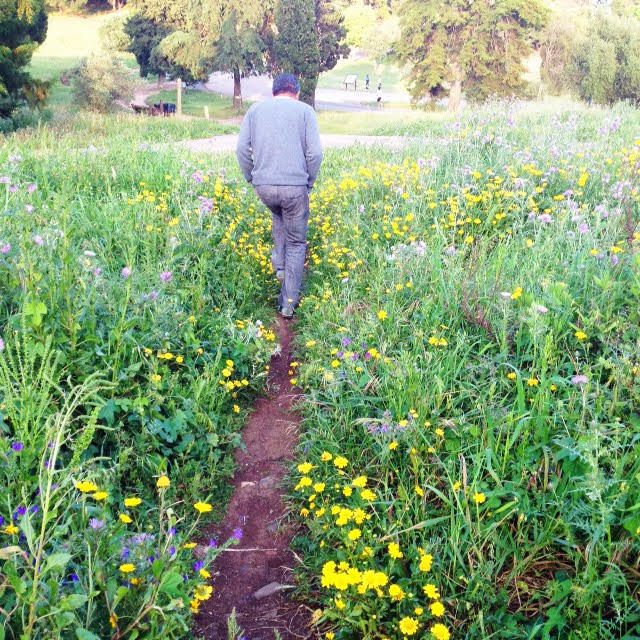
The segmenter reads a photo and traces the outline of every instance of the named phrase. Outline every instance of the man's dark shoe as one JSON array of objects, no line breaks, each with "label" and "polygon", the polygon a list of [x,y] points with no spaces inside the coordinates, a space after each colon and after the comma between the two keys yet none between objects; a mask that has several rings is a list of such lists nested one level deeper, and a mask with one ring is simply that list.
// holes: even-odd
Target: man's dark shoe
[{"label": "man's dark shoe", "polygon": [[280,311],[280,315],[284,318],[285,318],[289,319],[293,317],[294,313],[294,309],[293,305],[289,304],[284,304],[286,305],[283,305]]}]

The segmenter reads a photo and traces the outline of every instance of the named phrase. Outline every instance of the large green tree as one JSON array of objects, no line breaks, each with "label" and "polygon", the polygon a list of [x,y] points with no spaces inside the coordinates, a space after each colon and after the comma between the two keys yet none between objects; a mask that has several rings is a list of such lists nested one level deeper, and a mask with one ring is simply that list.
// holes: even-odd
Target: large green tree
[{"label": "large green tree", "polygon": [[140,76],[145,77],[152,75],[158,75],[159,84],[166,75],[177,76],[188,82],[194,79],[189,69],[175,63],[160,51],[160,43],[172,32],[170,28],[149,18],[139,14],[134,14],[124,23],[124,32],[130,39],[129,49],[135,56],[140,68]]},{"label": "large green tree", "polygon": [[213,60],[213,65],[216,70],[232,73],[234,80],[234,91],[233,104],[237,109],[242,103],[241,77],[259,73],[264,70],[264,55],[266,46],[255,24],[248,20],[246,16],[239,16],[237,11],[233,9],[222,25],[219,39],[216,45]]},{"label": "large green tree", "polygon": [[46,93],[42,84],[32,79],[26,70],[34,51],[45,40],[47,29],[47,16],[43,0],[1,0],[0,5],[0,117],[6,118],[11,116],[15,109],[28,102],[33,104],[42,100]]},{"label": "large green tree", "polygon": [[314,107],[315,101],[315,92],[320,73],[332,69],[341,57],[348,55],[350,49],[346,43],[346,31],[343,25],[343,19],[330,0],[280,0],[276,8],[275,17],[275,34],[270,44],[270,67],[274,73],[287,72],[295,74],[301,81],[301,99]]},{"label": "large green tree", "polygon": [[199,2],[188,0],[176,0],[170,3],[165,0],[132,0],[130,3],[140,24],[147,20],[146,29],[141,29],[138,36],[133,34],[133,48],[137,49],[136,58],[147,59],[152,64],[156,62],[186,70],[191,77],[204,80],[212,70],[233,72],[235,83],[235,103],[241,102],[240,76],[260,71],[263,67],[263,53],[265,46],[260,35],[268,23],[268,16],[272,7],[272,0],[246,0],[239,2],[232,0],[203,0]]},{"label": "large green tree", "polygon": [[409,66],[409,90],[415,101],[449,92],[449,108],[455,109],[459,107],[462,91],[471,99],[483,99],[490,95],[512,95],[520,93],[525,88],[523,60],[531,51],[538,33],[546,24],[547,12],[541,0],[405,0],[399,9],[401,34],[395,47],[399,60]]}]

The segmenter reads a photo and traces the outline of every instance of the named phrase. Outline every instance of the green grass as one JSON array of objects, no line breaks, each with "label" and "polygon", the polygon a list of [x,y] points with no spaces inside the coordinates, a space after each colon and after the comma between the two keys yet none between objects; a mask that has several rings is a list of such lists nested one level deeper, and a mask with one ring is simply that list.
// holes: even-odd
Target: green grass
[{"label": "green grass", "polygon": [[[8,148],[28,148],[30,153],[47,154],[58,152],[62,149],[73,152],[91,147],[119,147],[133,152],[140,147],[153,143],[169,143],[185,139],[204,138],[238,131],[237,127],[197,118],[152,117],[125,112],[113,114],[98,114],[82,111],[58,114],[50,123],[43,124],[36,128],[23,129],[2,138]],[[175,154],[173,150],[167,149],[166,153]]]},{"label": "green grass", "polygon": [[375,101],[378,78],[382,78],[382,92],[400,92],[405,91],[402,70],[390,63],[377,64],[368,58],[358,59],[359,60],[341,59],[333,69],[321,75],[318,83],[319,87],[327,89],[344,89],[343,81],[346,76],[353,74],[358,75],[358,89],[364,90],[365,84],[365,76],[368,72],[370,79],[370,90]]},{"label": "green grass", "polygon": [[[195,90],[183,90],[182,97],[182,104],[183,114],[194,117],[204,118],[204,107],[208,106],[210,118],[215,119],[226,119],[235,118],[243,115],[249,107],[251,103],[245,102],[240,110],[234,110],[232,102],[232,98],[218,95],[218,94]],[[176,103],[176,90],[171,91],[163,91],[153,95],[147,99],[147,104],[159,103],[160,99],[164,102]]]},{"label": "green grass", "polygon": [[[74,67],[90,53],[101,49],[99,28],[115,14],[109,12],[85,15],[50,14],[46,40],[34,53],[30,67],[30,71],[36,79],[51,81],[51,88],[47,106],[55,110],[69,107],[72,100],[71,87],[63,85],[59,78]],[[134,56],[122,54],[130,65]]]}]

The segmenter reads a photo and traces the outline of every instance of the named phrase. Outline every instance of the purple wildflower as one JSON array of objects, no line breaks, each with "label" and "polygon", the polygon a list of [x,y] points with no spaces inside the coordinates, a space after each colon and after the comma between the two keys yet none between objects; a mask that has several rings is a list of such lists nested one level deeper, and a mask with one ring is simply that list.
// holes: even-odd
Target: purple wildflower
[{"label": "purple wildflower", "polygon": [[34,209],[34,206],[30,204],[26,204],[28,205],[25,205],[25,211],[28,213],[33,213]]},{"label": "purple wildflower", "polygon": [[173,277],[172,272],[168,271],[163,271],[160,275],[160,280],[164,283],[171,281]]},{"label": "purple wildflower", "polygon": [[0,525],[1,527],[4,523],[4,517],[0,515]]},{"label": "purple wildflower", "polygon": [[97,531],[101,529],[105,526],[105,522],[104,520],[100,520],[94,517],[95,518],[91,518],[89,522],[89,526],[95,531]]},{"label": "purple wildflower", "polygon": [[14,451],[19,452],[23,450],[24,446],[24,444],[23,443],[18,441],[19,442],[16,442],[12,443],[11,447]]},{"label": "purple wildflower", "polygon": [[344,346],[348,346],[351,342],[351,339],[350,339],[346,337],[342,339],[342,343]]},{"label": "purple wildflower", "polygon": [[215,538],[210,538],[208,545],[209,548],[216,548],[217,546],[217,542]]},{"label": "purple wildflower", "polygon": [[27,192],[29,193],[33,193],[37,188],[36,184],[30,184],[27,188]]},{"label": "purple wildflower", "polygon": [[129,549],[125,547],[122,548],[121,557],[123,559],[125,559],[129,557],[130,553]]},{"label": "purple wildflower", "polygon": [[200,571],[204,566],[204,565],[203,561],[198,561],[193,564],[193,570],[196,572]]},{"label": "purple wildflower", "polygon": [[589,233],[590,229],[589,225],[585,222],[583,222],[579,225],[578,229],[579,233],[583,235]]},{"label": "purple wildflower", "polygon": [[543,223],[547,224],[551,223],[553,219],[551,215],[546,213],[539,216],[538,215],[538,220]]},{"label": "purple wildflower", "polygon": [[20,506],[19,505],[13,515],[13,520],[15,521],[20,517],[25,515],[27,510],[26,507]]},{"label": "purple wildflower", "polygon": [[127,266],[126,266],[122,268],[121,273],[122,278],[127,279],[131,276],[132,271],[131,267]]},{"label": "purple wildflower", "polygon": [[169,548],[168,552],[170,556],[172,556],[176,554],[176,548],[177,547],[173,546]]},{"label": "purple wildflower", "polygon": [[7,255],[6,254],[11,250],[11,246],[10,243],[6,243],[0,247],[0,253]]},{"label": "purple wildflower", "polygon": [[613,266],[617,266],[619,262],[619,259],[617,255],[613,254],[611,257],[611,261]]},{"label": "purple wildflower", "polygon": [[89,250],[85,250],[83,253],[85,256],[90,257],[95,257],[96,255],[97,254],[93,251]]},{"label": "purple wildflower", "polygon": [[573,384],[577,386],[587,384],[589,380],[588,379],[585,375],[576,375],[571,378],[572,385]]},{"label": "purple wildflower", "polygon": [[41,247],[44,245],[44,241],[42,237],[39,235],[34,235],[32,239],[35,244]]},{"label": "purple wildflower", "polygon": [[232,539],[239,541],[243,538],[243,533],[242,528],[239,527],[235,529],[234,530],[232,534]]},{"label": "purple wildflower", "polygon": [[4,350],[5,345],[4,341],[2,337],[0,337],[0,352]]},{"label": "purple wildflower", "polygon": [[158,292],[154,290],[150,292],[149,296],[148,296],[151,301],[155,301],[158,297]]},{"label": "purple wildflower", "polygon": [[9,176],[1,176],[0,179],[0,184],[8,184],[10,183],[10,179]]}]

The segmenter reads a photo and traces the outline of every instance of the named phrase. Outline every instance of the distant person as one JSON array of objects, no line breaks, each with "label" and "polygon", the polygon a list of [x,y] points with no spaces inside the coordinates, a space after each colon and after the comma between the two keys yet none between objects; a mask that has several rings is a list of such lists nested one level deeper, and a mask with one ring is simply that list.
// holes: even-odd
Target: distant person
[{"label": "distant person", "polygon": [[312,107],[299,101],[300,83],[293,74],[280,74],[274,79],[272,89],[273,98],[252,105],[245,116],[240,129],[236,152],[239,164],[247,181],[252,184],[257,194],[272,213],[272,229],[273,241],[272,264],[277,278],[282,284],[278,305],[280,313],[284,318],[291,318],[298,303],[305,259],[309,209],[309,196],[317,177],[323,157],[316,114]]},{"label": "distant person", "polygon": [[378,78],[377,88],[379,92],[380,90],[381,92],[382,83],[381,78]]},{"label": "distant person", "polygon": [[382,93],[380,87],[379,87],[377,91],[377,100],[376,98],[377,105],[380,109],[382,106]]},{"label": "distant person", "polygon": [[366,74],[365,79],[365,88],[368,92],[370,83],[370,78],[368,74]]}]

